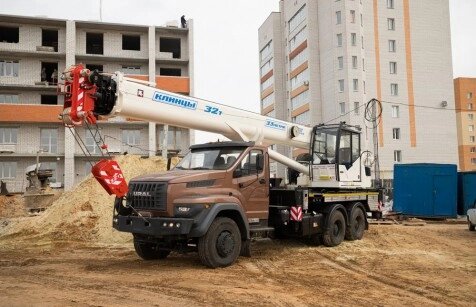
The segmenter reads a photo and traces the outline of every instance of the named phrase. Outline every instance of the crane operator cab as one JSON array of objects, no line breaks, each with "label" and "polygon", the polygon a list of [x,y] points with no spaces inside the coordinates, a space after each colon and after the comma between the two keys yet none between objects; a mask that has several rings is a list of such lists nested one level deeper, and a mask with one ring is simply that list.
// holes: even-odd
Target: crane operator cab
[{"label": "crane operator cab", "polygon": [[311,144],[311,151],[312,161],[310,161],[310,182],[312,187],[333,188],[367,188],[371,187],[371,179],[370,168],[364,165],[362,160],[361,143],[361,133],[359,128],[341,123],[332,125],[318,125],[313,128]]}]

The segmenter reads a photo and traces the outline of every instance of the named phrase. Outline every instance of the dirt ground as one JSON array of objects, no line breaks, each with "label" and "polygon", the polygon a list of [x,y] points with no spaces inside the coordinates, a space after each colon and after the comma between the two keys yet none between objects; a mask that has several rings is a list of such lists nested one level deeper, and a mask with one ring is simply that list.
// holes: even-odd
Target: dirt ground
[{"label": "dirt ground", "polygon": [[247,304],[272,306],[341,305],[432,305],[473,306],[476,301],[476,233],[468,231],[466,225],[429,224],[425,226],[372,225],[362,241],[346,242],[335,248],[311,247],[293,240],[255,242],[252,246],[253,258],[240,257],[237,263],[231,267],[213,270],[202,267],[196,254],[181,255],[172,253],[168,259],[148,262],[138,259],[129,243],[109,244],[87,244],[83,242],[29,243],[12,240],[0,240],[0,306],[44,305],[53,306],[115,306],[119,305],[142,306],[178,306],[243,305]]}]

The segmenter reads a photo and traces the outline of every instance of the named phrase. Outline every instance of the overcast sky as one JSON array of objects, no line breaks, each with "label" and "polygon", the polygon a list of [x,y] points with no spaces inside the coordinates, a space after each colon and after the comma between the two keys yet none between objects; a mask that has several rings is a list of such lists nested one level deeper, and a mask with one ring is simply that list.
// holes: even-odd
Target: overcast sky
[{"label": "overcast sky", "polygon": [[[103,0],[102,21],[119,23],[153,25],[164,25],[167,20],[178,20],[181,15],[194,19],[195,31],[195,96],[211,100],[259,112],[258,28],[271,12],[278,11],[278,0],[135,0]],[[473,15],[476,11],[476,0],[450,0],[454,76],[476,77],[476,19]],[[45,16],[53,18],[84,20],[99,20],[99,0],[0,0],[0,13],[31,16]],[[203,132],[197,132],[196,142],[208,141],[215,137]]]}]

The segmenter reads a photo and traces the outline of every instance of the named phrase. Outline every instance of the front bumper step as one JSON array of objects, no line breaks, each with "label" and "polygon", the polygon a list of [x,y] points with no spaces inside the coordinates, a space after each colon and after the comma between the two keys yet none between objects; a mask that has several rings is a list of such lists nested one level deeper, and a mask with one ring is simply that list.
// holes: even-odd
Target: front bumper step
[{"label": "front bumper step", "polygon": [[113,219],[113,227],[118,231],[148,235],[159,237],[173,235],[188,235],[194,222],[194,219],[178,218],[166,218],[158,217],[152,218],[148,217],[126,216],[116,215]]}]

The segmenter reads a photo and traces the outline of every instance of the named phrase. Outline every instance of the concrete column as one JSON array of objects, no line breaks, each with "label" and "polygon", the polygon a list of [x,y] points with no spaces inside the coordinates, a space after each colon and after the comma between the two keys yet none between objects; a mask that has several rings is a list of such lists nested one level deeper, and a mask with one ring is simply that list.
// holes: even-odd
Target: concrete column
[{"label": "concrete column", "polygon": [[[149,66],[149,81],[153,81],[155,85],[156,71],[156,34],[155,36],[156,31],[154,26],[150,26],[148,30],[148,34]],[[148,136],[149,152],[149,156],[155,156],[157,151],[156,134],[156,124],[152,122],[149,122]]]},{"label": "concrete column", "polygon": [[[75,146],[76,146],[74,137],[67,127],[65,128],[65,139],[64,146],[65,144],[64,169],[64,190],[70,190],[74,185],[76,176],[75,169],[75,158],[74,160]],[[76,64],[75,62],[76,40],[76,36],[75,21],[69,20],[66,23],[66,67]],[[64,68],[60,68],[61,72]]]}]

